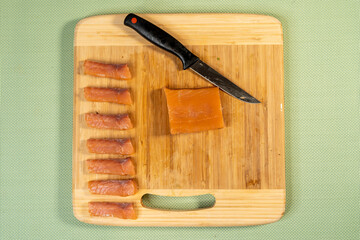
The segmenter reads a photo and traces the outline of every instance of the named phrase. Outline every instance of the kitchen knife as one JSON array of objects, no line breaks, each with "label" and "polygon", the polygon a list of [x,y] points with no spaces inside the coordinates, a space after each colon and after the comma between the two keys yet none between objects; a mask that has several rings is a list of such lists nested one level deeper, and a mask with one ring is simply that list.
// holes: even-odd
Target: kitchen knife
[{"label": "kitchen knife", "polygon": [[128,14],[125,19],[124,22],[125,25],[133,29],[146,39],[157,46],[177,56],[182,62],[184,70],[189,68],[207,80],[221,89],[225,92],[238,99],[245,102],[252,103],[260,103],[260,102],[242,89],[226,78],[202,61],[172,36],[153,24],[142,18],[134,14]]}]

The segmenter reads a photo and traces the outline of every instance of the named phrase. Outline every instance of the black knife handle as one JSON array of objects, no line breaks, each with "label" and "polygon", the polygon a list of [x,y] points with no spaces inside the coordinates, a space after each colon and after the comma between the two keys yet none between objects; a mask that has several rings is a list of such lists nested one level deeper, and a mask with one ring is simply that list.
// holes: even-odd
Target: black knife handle
[{"label": "black knife handle", "polygon": [[166,32],[153,24],[142,18],[134,14],[128,14],[125,19],[124,22],[125,25],[133,29],[146,39],[157,46],[177,56],[182,61],[183,65],[183,69],[186,69],[196,62],[199,58],[192,53],[176,39]]}]

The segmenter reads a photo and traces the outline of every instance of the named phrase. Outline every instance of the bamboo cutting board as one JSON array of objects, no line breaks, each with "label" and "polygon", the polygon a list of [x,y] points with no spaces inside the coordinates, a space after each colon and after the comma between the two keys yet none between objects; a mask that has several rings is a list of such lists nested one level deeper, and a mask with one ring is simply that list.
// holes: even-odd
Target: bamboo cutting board
[{"label": "bamboo cutting board", "polygon": [[[194,88],[212,86],[190,70],[183,71],[181,63],[176,57],[152,45],[131,29],[122,24],[126,15],[111,15],[90,17],[82,20],[76,25],[74,47],[74,124],[73,147],[73,207],[75,216],[80,220],[88,223],[125,226],[233,226],[271,223],[280,219],[284,213],[285,205],[284,113],[283,80],[283,40],[281,23],[273,17],[258,15],[234,14],[142,14],[141,16],[162,28],[176,38],[204,61],[259,100],[262,104],[247,104],[221,92],[221,100],[225,125],[224,129],[188,134],[170,135],[166,100],[162,88]],[[133,155],[137,168],[136,178],[139,185],[139,194],[128,197],[97,195],[90,194],[87,188],[87,181],[98,179],[118,179],[118,176],[87,174],[85,163],[86,159],[115,157],[119,156],[91,154],[86,149],[86,140],[90,138],[122,138],[130,136],[137,152]],[[145,208],[141,203],[141,197],[147,193],[169,196],[190,196],[210,193],[217,199],[213,208],[191,211],[170,211]],[[134,77],[129,81],[122,81],[85,75],[81,73],[81,63],[87,59],[113,63],[128,63]],[[123,131],[91,129],[86,126],[83,115],[88,112],[111,113],[130,113],[135,129]],[[115,218],[91,217],[88,212],[88,201],[134,202],[138,216],[137,220],[126,220]],[[131,106],[103,103],[88,102],[84,99],[83,88],[88,86],[129,88],[134,102]]]}]

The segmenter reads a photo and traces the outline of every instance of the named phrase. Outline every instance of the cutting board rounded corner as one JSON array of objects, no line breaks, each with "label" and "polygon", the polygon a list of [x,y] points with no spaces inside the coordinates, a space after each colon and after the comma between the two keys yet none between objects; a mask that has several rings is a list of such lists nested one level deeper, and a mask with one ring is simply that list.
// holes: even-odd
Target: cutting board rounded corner
[{"label": "cutting board rounded corner", "polygon": [[[257,15],[258,16],[262,16],[266,18],[269,22],[278,24],[282,25],[281,21],[277,18],[273,16],[269,15]],[[255,15],[257,14],[253,14]]]},{"label": "cutting board rounded corner", "polygon": [[91,17],[86,17],[79,20],[76,24],[74,30],[74,34],[75,38],[78,32],[79,32],[79,28],[80,28],[90,20],[99,16],[89,16]]},{"label": "cutting board rounded corner", "polygon": [[76,219],[81,222],[88,223],[89,223],[88,221],[88,217],[83,214],[79,209],[73,206],[73,214]]},{"label": "cutting board rounded corner", "polygon": [[76,32],[78,28],[82,25],[90,23],[94,23],[93,19],[94,20],[98,18],[99,19],[105,18],[103,17],[108,16],[112,16],[110,15],[93,15],[95,16],[91,16],[83,18],[78,21],[75,26],[75,32]]}]

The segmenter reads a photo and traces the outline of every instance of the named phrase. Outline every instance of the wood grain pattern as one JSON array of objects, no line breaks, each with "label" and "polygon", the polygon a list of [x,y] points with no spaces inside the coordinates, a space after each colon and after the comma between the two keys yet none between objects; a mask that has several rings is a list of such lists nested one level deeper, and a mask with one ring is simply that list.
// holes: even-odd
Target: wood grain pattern
[{"label": "wood grain pattern", "polygon": [[[284,116],[283,83],[283,53],[281,24],[276,19],[267,16],[235,14],[150,14],[141,16],[154,22],[176,37],[204,61],[261,101],[261,104],[246,104],[221,92],[221,102],[223,109],[225,128],[206,132],[188,134],[170,135],[167,108],[163,88],[188,88],[207,87],[211,85],[191,71],[183,71],[180,61],[172,55],[154,46],[150,45],[133,31],[122,24],[125,15],[98,16],[85,19],[79,22],[75,30],[74,115],[73,164],[73,194],[74,214],[82,221],[99,224],[139,226],[226,226],[264,224],[278,220],[283,215],[285,204]],[[139,193],[134,196],[123,198],[91,195],[86,189],[87,181],[98,179],[122,179],[118,176],[89,174],[86,170],[85,160],[93,158],[113,158],[119,156],[113,155],[88,153],[85,144],[88,138],[124,138],[131,137],[137,153],[133,155],[137,168],[137,179],[140,189]],[[160,211],[142,207],[140,201],[142,194],[153,193],[171,196],[197,195],[201,193],[211,193],[217,198],[214,208],[186,212]],[[88,216],[87,201],[105,200],[112,201],[129,201],[134,200],[139,215],[137,220],[108,219]],[[81,74],[81,64],[85,59],[114,63],[128,63],[133,76],[130,81],[122,81],[85,75]],[[129,113],[134,125],[134,129],[121,131],[92,129],[86,126],[83,115],[88,112],[98,112],[102,114],[114,114]],[[130,88],[134,104],[129,106],[110,103],[87,102],[84,98],[83,87],[109,87]]]},{"label": "wood grain pattern", "polygon": [[[198,190],[194,193],[194,189],[183,189],[179,190],[163,189],[154,190],[142,189],[137,195],[124,198],[111,196],[99,196],[90,195],[85,191],[79,190],[76,201],[73,202],[74,214],[81,221],[94,224],[107,225],[130,226],[239,226],[263,224],[274,222],[280,219],[284,211],[285,201],[285,189],[261,189],[263,190],[256,189],[252,190],[248,189],[230,190]],[[169,211],[145,208],[141,205],[140,200],[141,196],[147,193],[162,195],[183,196],[190,196],[210,193],[214,195],[216,199],[216,203],[213,208],[190,211]],[[88,210],[88,201],[135,202],[135,207],[138,217],[136,220],[126,220],[114,218],[90,217]]]},{"label": "wood grain pattern", "polygon": [[[141,16],[157,25],[181,41],[184,45],[237,45],[241,44],[250,45],[256,44],[258,45],[262,44],[283,45],[281,23],[276,19],[269,16],[249,14],[225,14],[215,14],[142,14]],[[75,46],[137,46],[152,45],[147,41],[139,36],[136,32],[129,28],[123,26],[124,15],[108,15],[104,16],[96,16],[84,19],[80,21],[76,30],[78,34],[75,37]]]}]

